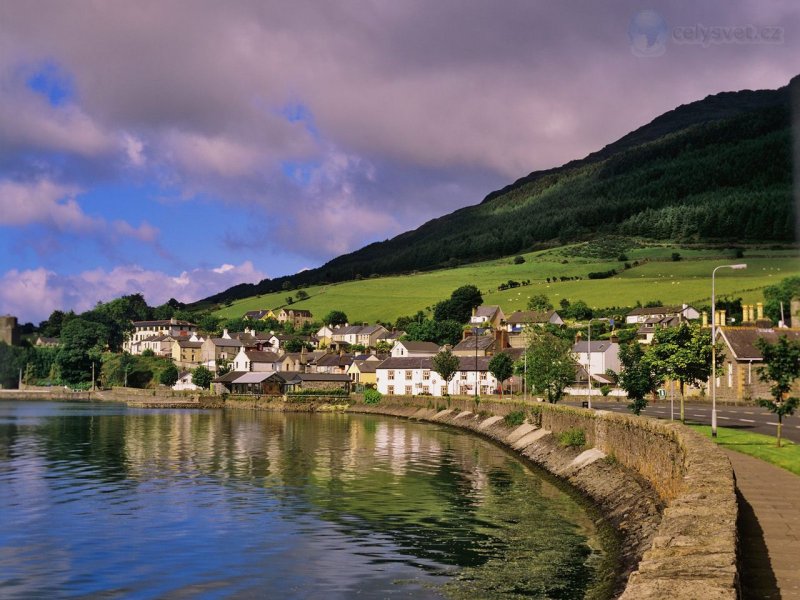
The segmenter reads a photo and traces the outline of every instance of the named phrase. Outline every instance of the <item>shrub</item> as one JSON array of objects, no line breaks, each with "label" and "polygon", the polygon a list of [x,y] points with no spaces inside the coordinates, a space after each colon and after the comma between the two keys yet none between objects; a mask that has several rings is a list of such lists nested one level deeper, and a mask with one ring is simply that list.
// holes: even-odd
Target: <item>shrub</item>
[{"label": "shrub", "polygon": [[518,426],[523,424],[525,420],[525,415],[524,411],[513,411],[505,416],[504,420],[506,425],[511,426]]},{"label": "shrub", "polygon": [[563,447],[573,447],[580,448],[586,445],[586,439],[584,430],[575,427],[566,430],[559,435],[559,444]]},{"label": "shrub", "polygon": [[600,391],[601,393],[604,397],[608,396],[612,389],[611,386],[610,386],[606,384],[600,387]]},{"label": "shrub", "polygon": [[680,261],[682,257],[681,257],[680,253],[676,252],[673,252],[671,256],[671,260],[674,262],[676,262]]},{"label": "shrub", "polygon": [[372,389],[367,389],[364,393],[364,404],[378,404],[382,398],[382,394],[378,390]]},{"label": "shrub", "polygon": [[516,256],[514,259],[514,264],[521,264],[525,263],[525,258],[522,256]]}]

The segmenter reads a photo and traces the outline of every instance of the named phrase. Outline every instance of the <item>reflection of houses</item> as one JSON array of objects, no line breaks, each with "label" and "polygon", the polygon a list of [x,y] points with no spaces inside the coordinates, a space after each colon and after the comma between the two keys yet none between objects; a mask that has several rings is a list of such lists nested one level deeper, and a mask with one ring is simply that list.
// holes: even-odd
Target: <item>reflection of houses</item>
[{"label": "reflection of houses", "polygon": [[[759,340],[764,340],[768,343],[776,343],[784,334],[789,340],[800,341],[800,329],[782,329],[747,327],[722,327],[717,330],[717,340],[722,342],[724,357],[723,366],[717,370],[717,397],[725,399],[741,399],[770,398],[769,385],[760,380],[758,370],[763,364],[763,357],[757,345]],[[800,381],[793,388],[792,396],[800,394]]]},{"label": "reflection of houses", "polygon": [[679,306],[638,307],[632,310],[626,317],[626,324],[644,324],[648,319],[657,318],[661,319],[671,317],[677,317],[682,321],[700,319],[700,313],[694,308],[686,304]]},{"label": "reflection of houses", "polygon": [[470,357],[459,357],[459,368],[447,387],[445,382],[433,368],[432,357],[404,357],[390,358],[378,365],[376,371],[377,388],[381,393],[391,395],[425,395],[442,396],[448,393],[452,394],[469,395],[474,394],[477,381],[479,394],[491,394],[498,386],[497,381],[488,370],[489,357],[478,357],[477,364],[474,356]]},{"label": "reflection of houses", "polygon": [[187,338],[193,333],[197,333],[198,329],[198,325],[185,321],[173,319],[166,320],[134,321],[132,324],[134,331],[127,336],[123,344],[123,350],[133,354],[140,354],[142,350],[139,343],[144,340],[153,336],[168,335],[174,338]]}]

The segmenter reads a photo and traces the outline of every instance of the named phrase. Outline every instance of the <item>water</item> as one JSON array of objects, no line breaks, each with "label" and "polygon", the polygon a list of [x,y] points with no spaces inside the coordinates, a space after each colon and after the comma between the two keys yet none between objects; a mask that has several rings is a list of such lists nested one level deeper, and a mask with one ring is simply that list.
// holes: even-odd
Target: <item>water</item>
[{"label": "water", "polygon": [[0,597],[5,598],[428,598],[605,597],[615,561],[586,506],[500,448],[473,435],[442,427],[380,417],[337,414],[288,414],[242,411],[142,410],[107,404],[0,401]]}]

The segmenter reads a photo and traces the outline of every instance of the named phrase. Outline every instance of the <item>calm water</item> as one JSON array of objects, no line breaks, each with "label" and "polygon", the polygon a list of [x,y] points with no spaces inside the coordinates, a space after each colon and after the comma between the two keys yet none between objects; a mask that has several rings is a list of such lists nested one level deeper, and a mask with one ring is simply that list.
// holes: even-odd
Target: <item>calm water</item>
[{"label": "calm water", "polygon": [[348,598],[535,597],[568,598],[600,597],[614,565],[585,506],[501,449],[470,434],[431,425],[379,417],[335,414],[317,415],[237,411],[170,411],[138,410],[119,405],[0,401],[0,598]]}]

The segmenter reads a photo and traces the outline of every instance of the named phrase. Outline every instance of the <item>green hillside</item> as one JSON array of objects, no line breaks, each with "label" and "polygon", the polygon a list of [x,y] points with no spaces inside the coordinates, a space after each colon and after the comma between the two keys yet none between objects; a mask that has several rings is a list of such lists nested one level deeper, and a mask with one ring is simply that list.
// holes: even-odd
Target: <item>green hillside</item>
[{"label": "green hillside", "polygon": [[681,244],[703,242],[739,244],[795,241],[792,183],[790,86],[800,86],[800,77],[795,77],[789,86],[780,89],[723,93],[674,109],[599,151],[555,169],[535,172],[488,196],[480,203],[428,222],[417,229],[336,258],[321,267],[277,279],[236,286],[207,299],[205,305],[279,291],[286,286],[317,285],[382,275],[391,275],[456,266],[611,235],[643,238]]},{"label": "green hillside", "polygon": [[[292,303],[293,308],[309,309],[318,319],[331,310],[344,310],[352,322],[394,321],[400,316],[414,314],[448,297],[455,288],[471,282],[479,287],[486,303],[500,305],[506,313],[524,308],[530,295],[545,293],[557,307],[560,299],[583,300],[593,308],[628,306],[658,300],[667,303],[710,304],[710,274],[715,265],[746,261],[748,270],[717,273],[717,296],[741,297],[746,302],[762,301],[762,288],[776,283],[785,277],[800,275],[800,258],[795,250],[747,250],[743,258],[735,258],[735,250],[713,249],[709,250],[650,245],[625,250],[629,270],[617,258],[596,258],[590,255],[604,254],[590,244],[582,244],[524,254],[525,263],[515,265],[512,257],[460,267],[400,276],[379,277],[303,288],[310,298]],[[235,301],[214,313],[227,318],[239,317],[248,310],[273,309],[286,305],[286,297],[295,295],[296,291],[284,291]],[[588,273],[605,271],[618,269],[619,275],[606,279],[587,280]],[[509,281],[530,281],[530,285],[499,291],[498,286]],[[670,260],[673,252],[681,253],[681,261]],[[560,277],[583,277],[579,280],[560,281]]]}]

